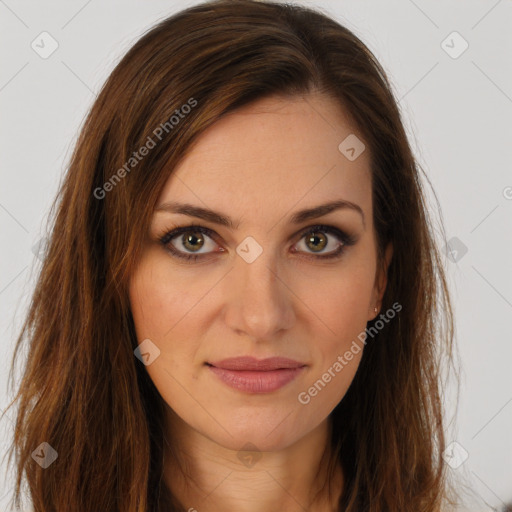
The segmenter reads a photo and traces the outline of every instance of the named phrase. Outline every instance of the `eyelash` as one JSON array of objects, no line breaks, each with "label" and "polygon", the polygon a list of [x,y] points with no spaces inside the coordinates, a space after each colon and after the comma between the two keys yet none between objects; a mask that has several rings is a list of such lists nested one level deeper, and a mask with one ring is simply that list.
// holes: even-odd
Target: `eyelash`
[{"label": "eyelash", "polygon": [[[182,234],[188,232],[198,232],[207,235],[211,238],[215,232],[208,228],[197,225],[189,225],[165,231],[157,237],[159,241],[170,254],[185,260],[196,261],[197,259],[208,258],[208,254],[188,254],[180,252],[170,243],[173,239]],[[346,248],[355,244],[357,240],[354,236],[348,234],[333,226],[321,225],[315,225],[307,228],[301,232],[299,240],[308,234],[319,232],[323,233],[334,234],[342,243],[336,250],[326,255],[316,255],[312,253],[308,257],[312,257],[316,259],[323,260],[336,258],[340,258],[344,253]]]}]

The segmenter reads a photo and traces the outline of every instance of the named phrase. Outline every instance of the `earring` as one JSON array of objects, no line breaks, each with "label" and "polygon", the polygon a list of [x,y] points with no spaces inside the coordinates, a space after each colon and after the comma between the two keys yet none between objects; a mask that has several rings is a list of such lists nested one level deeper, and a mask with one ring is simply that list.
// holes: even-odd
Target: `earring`
[{"label": "earring", "polygon": [[374,312],[377,312],[378,310],[378,308],[376,307],[374,307]]}]

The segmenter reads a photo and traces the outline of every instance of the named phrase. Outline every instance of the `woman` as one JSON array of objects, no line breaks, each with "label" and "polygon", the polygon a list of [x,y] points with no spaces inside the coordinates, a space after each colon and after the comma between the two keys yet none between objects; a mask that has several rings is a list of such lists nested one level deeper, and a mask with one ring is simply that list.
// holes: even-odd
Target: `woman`
[{"label": "woman", "polygon": [[385,72],[365,45],[351,32],[323,14],[302,7],[246,0],[222,0],[195,6],[162,21],[139,40],[112,72],[86,120],[55,207],[53,232],[24,329],[17,342],[30,341],[28,360],[16,399],[19,403],[15,440],[19,486],[25,472],[35,511],[350,511],[439,511],[450,503],[442,454],[445,447],[441,401],[440,362],[452,353],[452,314],[444,273],[427,213],[419,173]]}]

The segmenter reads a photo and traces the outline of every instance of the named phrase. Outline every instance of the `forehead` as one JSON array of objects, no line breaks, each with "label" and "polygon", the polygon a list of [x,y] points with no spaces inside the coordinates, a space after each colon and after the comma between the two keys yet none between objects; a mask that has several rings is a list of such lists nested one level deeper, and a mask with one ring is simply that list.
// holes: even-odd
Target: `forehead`
[{"label": "forehead", "polygon": [[262,99],[225,116],[201,134],[190,151],[171,173],[160,196],[159,203],[179,199],[196,205],[224,211],[230,215],[260,223],[274,219],[291,210],[315,206],[321,202],[342,199],[356,203],[371,216],[371,185],[369,148],[365,149],[353,162],[340,151],[339,146],[347,137],[355,135],[363,142],[362,136],[351,123],[339,105],[329,98],[319,95],[290,98],[274,97]]}]

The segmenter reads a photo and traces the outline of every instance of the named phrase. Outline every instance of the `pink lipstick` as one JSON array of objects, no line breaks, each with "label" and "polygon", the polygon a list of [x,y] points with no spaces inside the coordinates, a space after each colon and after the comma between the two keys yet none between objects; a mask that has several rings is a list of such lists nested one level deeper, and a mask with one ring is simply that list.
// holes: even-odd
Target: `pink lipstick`
[{"label": "pink lipstick", "polygon": [[288,358],[280,357],[273,357],[261,360],[248,356],[231,358],[215,362],[207,363],[208,367],[219,379],[232,388],[242,391],[253,393],[265,393],[274,391],[284,386],[298,376],[306,366],[305,364]]}]

